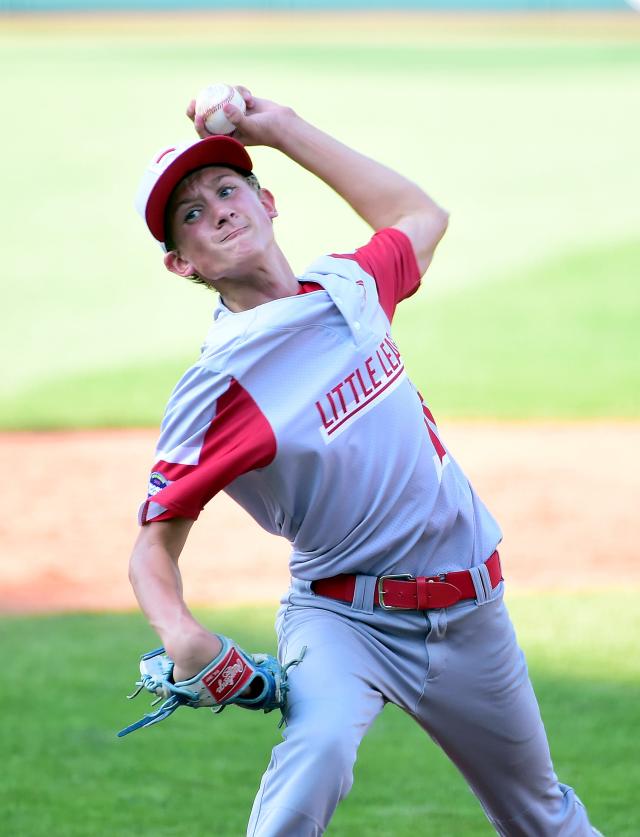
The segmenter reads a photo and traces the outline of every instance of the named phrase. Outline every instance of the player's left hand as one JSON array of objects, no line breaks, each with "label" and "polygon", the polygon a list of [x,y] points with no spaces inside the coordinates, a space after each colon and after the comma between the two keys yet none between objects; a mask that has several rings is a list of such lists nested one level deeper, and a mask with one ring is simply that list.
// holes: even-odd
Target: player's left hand
[{"label": "player's left hand", "polygon": [[[280,140],[286,130],[287,121],[296,118],[295,112],[290,108],[266,99],[257,98],[245,87],[241,85],[235,85],[237,89],[243,97],[246,105],[246,113],[242,114],[240,109],[231,104],[224,105],[224,114],[236,127],[231,136],[246,146],[261,145],[277,148]],[[205,129],[203,117],[195,113],[195,99],[191,99],[185,114],[191,119],[198,134],[202,139],[212,135]]]},{"label": "player's left hand", "polygon": [[299,657],[283,666],[272,656],[264,654],[249,655],[234,642],[225,636],[218,635],[221,642],[221,649],[218,655],[191,679],[175,682],[173,676],[175,665],[172,659],[164,653],[164,648],[158,648],[142,656],[140,662],[140,678],[136,683],[136,689],[128,698],[134,698],[144,689],[157,697],[152,705],[163,701],[158,709],[117,733],[121,737],[137,729],[157,723],[166,718],[182,705],[194,708],[209,707],[216,713],[222,711],[226,705],[234,704],[243,708],[270,712],[275,709],[280,709],[284,717],[288,687],[287,671],[291,666],[300,662],[306,649],[303,649]]}]

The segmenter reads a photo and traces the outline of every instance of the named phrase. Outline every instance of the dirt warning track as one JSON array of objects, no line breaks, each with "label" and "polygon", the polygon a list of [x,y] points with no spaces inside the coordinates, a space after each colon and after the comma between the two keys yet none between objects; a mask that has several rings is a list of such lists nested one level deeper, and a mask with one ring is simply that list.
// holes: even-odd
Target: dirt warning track
[{"label": "dirt warning track", "polygon": [[[570,590],[640,586],[640,422],[616,422],[547,424],[442,421],[441,436],[503,528],[504,540],[500,550],[509,589]],[[44,611],[125,609],[137,607],[127,580],[128,557],[137,532],[136,511],[145,491],[156,438],[155,430],[0,434],[0,457],[5,475],[0,493],[3,514],[0,523],[0,611],[6,613]],[[288,582],[287,562],[288,544],[261,531],[240,508],[222,494],[211,502],[192,531],[181,561],[188,603],[210,605],[276,601]]]}]

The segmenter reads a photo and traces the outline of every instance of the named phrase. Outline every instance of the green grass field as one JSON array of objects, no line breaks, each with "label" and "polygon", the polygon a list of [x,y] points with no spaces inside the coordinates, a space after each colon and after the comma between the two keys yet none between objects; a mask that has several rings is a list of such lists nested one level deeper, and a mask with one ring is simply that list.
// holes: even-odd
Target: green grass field
[{"label": "green grass field", "polygon": [[[400,309],[394,329],[411,373],[437,415],[544,419],[640,416],[640,242],[640,107],[640,17],[629,14],[601,19],[390,15],[382,23],[366,16],[242,18],[176,16],[0,18],[0,93],[6,114],[0,175],[3,185],[0,350],[0,429],[157,425],[170,389],[195,357],[208,325],[214,297],[169,275],[132,205],[140,173],[156,148],[192,136],[183,108],[197,88],[217,79],[246,84],[257,94],[285,102],[352,145],[413,177],[451,211],[451,225],[420,293]],[[139,614],[0,617],[0,645],[4,650],[2,833],[23,837],[165,837],[209,833],[222,837],[242,835],[256,787],[278,735],[277,719],[229,710],[220,718],[185,710],[161,725],[118,741],[114,733],[147,710],[148,702],[123,699],[136,674],[136,656],[158,642]],[[606,837],[635,837],[640,832],[638,738],[640,695],[638,590],[579,595],[517,595],[510,603],[545,719],[559,776],[576,787]],[[386,709],[361,746],[354,788],[327,832],[336,837],[482,836],[493,833],[463,781],[430,741],[399,710]],[[321,252],[351,249],[369,236],[364,226],[330,191],[271,150],[256,149],[256,171],[278,200],[277,236],[297,272]],[[273,649],[271,609],[203,612],[204,624],[233,636],[249,649]]]},{"label": "green grass field", "polygon": [[[156,424],[175,379],[196,356],[209,321],[212,296],[167,274],[160,255],[131,206],[142,168],[158,147],[192,135],[183,112],[187,97],[213,77],[245,82],[258,93],[283,101],[353,145],[414,177],[451,211],[451,225],[422,290],[399,314],[395,332],[417,384],[428,393],[437,414],[504,416],[638,416],[640,380],[637,277],[640,273],[640,187],[639,148],[640,19],[629,14],[584,35],[578,22],[544,32],[538,19],[530,31],[512,17],[509,29],[479,18],[465,28],[430,17],[389,17],[386,43],[357,17],[304,26],[304,16],[265,30],[228,28],[222,45],[215,36],[217,17],[172,28],[155,17],[148,33],[137,20],[91,24],[18,22],[0,29],[0,94],[15,123],[5,132],[0,171],[6,194],[0,216],[6,246],[0,278],[4,303],[0,333],[3,383],[0,428]],[[276,195],[281,210],[276,233],[297,272],[321,252],[352,248],[368,236],[365,227],[333,194],[275,152],[258,148],[254,154],[261,179]]]},{"label": "green grass field", "polygon": [[[278,741],[277,718],[230,709],[217,719],[205,711],[182,710],[160,725],[117,740],[114,733],[149,709],[145,697],[130,703],[123,698],[136,674],[135,655],[156,643],[152,634],[138,615],[74,615],[0,620],[0,644],[6,649],[4,679],[4,777],[1,789],[4,833],[34,837],[100,837],[107,834],[146,837],[209,833],[224,837],[240,835],[271,748]],[[618,593],[615,598],[615,619],[609,617],[601,595],[514,596],[510,606],[545,719],[558,775],[578,789],[594,821],[608,837],[635,837],[640,829],[637,794],[640,777],[635,734],[640,718],[640,669],[635,642],[640,627],[636,593]],[[364,834],[399,837],[428,833],[436,837],[479,837],[493,833],[462,779],[425,735],[400,711],[388,707],[375,723],[360,751],[354,788],[337,813],[328,833],[340,837],[357,837]],[[201,612],[204,624],[232,635],[249,649],[272,647],[273,610]]]}]

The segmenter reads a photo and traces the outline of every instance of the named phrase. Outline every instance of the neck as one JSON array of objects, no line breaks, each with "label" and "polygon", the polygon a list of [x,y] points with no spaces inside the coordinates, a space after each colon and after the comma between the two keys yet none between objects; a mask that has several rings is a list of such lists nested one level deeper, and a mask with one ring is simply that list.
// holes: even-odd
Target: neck
[{"label": "neck", "polygon": [[297,279],[283,253],[278,247],[271,254],[271,258],[263,264],[255,266],[248,275],[237,274],[232,277],[221,277],[213,283],[215,288],[220,294],[226,307],[234,313],[249,310],[267,302],[297,294],[299,287]]}]

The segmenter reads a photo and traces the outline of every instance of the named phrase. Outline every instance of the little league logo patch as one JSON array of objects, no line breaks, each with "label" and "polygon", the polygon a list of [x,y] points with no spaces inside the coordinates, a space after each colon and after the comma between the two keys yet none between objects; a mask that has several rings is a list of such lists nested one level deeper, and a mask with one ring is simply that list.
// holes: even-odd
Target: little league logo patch
[{"label": "little league logo patch", "polygon": [[150,497],[155,495],[160,491],[167,487],[171,483],[159,472],[155,471],[150,474],[148,489],[148,496]]}]

